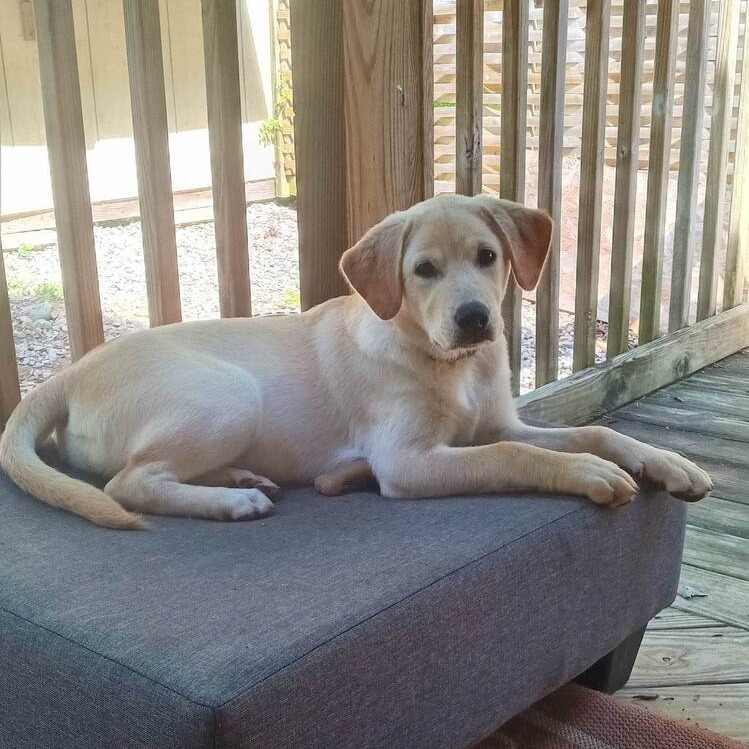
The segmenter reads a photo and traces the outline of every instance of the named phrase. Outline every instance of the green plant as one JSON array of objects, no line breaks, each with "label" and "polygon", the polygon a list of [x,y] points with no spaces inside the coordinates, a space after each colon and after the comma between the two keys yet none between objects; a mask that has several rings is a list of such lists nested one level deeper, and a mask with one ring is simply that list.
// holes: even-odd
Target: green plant
[{"label": "green plant", "polygon": [[22,243],[17,250],[19,257],[24,258],[28,258],[36,248],[36,247],[27,243]]},{"label": "green plant", "polygon": [[289,289],[284,291],[282,297],[284,305],[288,307],[296,308],[300,308],[300,295],[299,290],[295,289]]},{"label": "green plant", "polygon": [[29,290],[28,284],[16,279],[7,279],[7,286],[8,292],[11,297],[18,297],[25,296]]},{"label": "green plant", "polygon": [[61,284],[50,282],[44,282],[37,285],[35,290],[37,296],[47,301],[61,301],[63,298],[63,292]]},{"label": "green plant", "polygon": [[283,128],[283,119],[285,111],[291,104],[291,90],[286,82],[282,82],[278,87],[276,93],[276,99],[272,117],[262,122],[259,128],[258,135],[260,144],[266,146],[270,146],[274,145],[277,135],[281,133]]}]

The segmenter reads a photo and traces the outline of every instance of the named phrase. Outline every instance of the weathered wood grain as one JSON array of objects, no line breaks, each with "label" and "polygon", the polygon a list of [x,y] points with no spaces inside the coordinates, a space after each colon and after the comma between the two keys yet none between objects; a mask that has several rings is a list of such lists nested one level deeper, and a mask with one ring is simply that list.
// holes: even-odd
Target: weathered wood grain
[{"label": "weathered wood grain", "polygon": [[697,503],[692,504],[688,507],[687,522],[691,525],[718,533],[724,533],[732,537],[740,538],[746,541],[745,546],[749,547],[749,508],[745,505],[710,496]]},{"label": "weathered wood grain", "polygon": [[696,684],[731,684],[739,682],[749,682],[749,632],[735,628],[718,627],[712,628],[648,632],[643,640],[631,678],[627,685],[629,689]]},{"label": "weathered wood grain", "polygon": [[[733,187],[726,254],[726,262],[724,282],[723,308],[728,309],[742,302],[744,286],[749,262],[749,139],[737,137],[734,168]],[[740,100],[736,133],[749,133],[749,40],[745,31],[741,75]]]},{"label": "weathered wood grain", "polygon": [[236,3],[224,0],[202,0],[202,13],[209,139],[210,148],[220,309],[222,317],[238,317],[251,315],[250,276],[244,185],[244,166],[238,48]]},{"label": "weathered wood grain", "polygon": [[648,403],[668,406],[675,409],[682,409],[690,411],[696,410],[711,416],[727,416],[731,419],[749,423],[749,394],[742,394],[734,391],[728,399],[724,393],[692,382],[690,378],[677,384],[647,396]]},{"label": "weathered wood grain", "polygon": [[421,18],[422,70],[422,157],[423,195],[424,199],[433,197],[434,193],[434,47],[434,15],[433,2],[421,2],[422,13]]},{"label": "weathered wood grain", "polygon": [[73,14],[71,0],[58,0],[54,2],[34,2],[42,96],[65,305],[72,358],[77,359],[104,341],[86,157],[86,144],[84,132]]},{"label": "weathered wood grain", "polygon": [[717,298],[718,257],[723,237],[729,142],[733,107],[739,21],[739,0],[722,0],[719,4],[719,24],[715,65],[709,151],[705,191],[705,201],[697,310],[697,321],[716,313]]},{"label": "weathered wood grain", "polygon": [[651,401],[649,397],[643,400],[632,403],[616,411],[615,418],[632,420],[666,428],[698,433],[702,435],[742,441],[747,440],[747,450],[749,453],[749,421],[707,412],[697,404],[685,408],[683,403],[671,402],[676,405],[665,405]]},{"label": "weathered wood grain", "polygon": [[710,627],[713,628],[720,627],[722,623],[714,619],[708,618],[704,616],[680,610],[673,607],[669,607],[658,614],[650,621],[647,627],[647,631],[673,630],[682,629],[689,629]]},{"label": "weathered wood grain", "polygon": [[686,565],[682,565],[680,583],[707,595],[686,599],[678,596],[673,606],[678,609],[718,620],[727,624],[749,630],[749,583],[729,576],[704,570]]},{"label": "weathered wood grain", "polygon": [[[505,0],[503,8],[502,35],[502,90],[501,99],[502,111],[500,141],[501,154],[500,167],[500,197],[518,202],[525,203],[528,76],[528,4],[523,0]],[[511,275],[503,302],[503,312],[512,380],[511,385],[513,394],[518,395],[520,388],[522,333],[522,290]]]},{"label": "weathered wood grain", "polygon": [[707,62],[706,46],[709,27],[710,1],[706,0],[691,0],[689,7],[689,19],[685,79],[690,84],[685,86],[682,119],[681,139],[673,252],[673,259],[668,331],[673,332],[687,325],[689,317],[693,260],[695,220],[700,172],[701,142],[702,137],[705,81]]},{"label": "weathered wood grain", "polygon": [[344,100],[348,222],[349,241],[355,241],[369,228],[393,211],[404,209],[424,198],[424,121],[423,43],[422,38],[423,0],[408,3],[384,2],[369,3],[353,2],[343,3],[343,46]]},{"label": "weathered wood grain", "polygon": [[152,326],[181,321],[181,306],[169,150],[169,142],[158,0],[124,0],[123,5],[134,138],[149,317]]},{"label": "weathered wood grain", "polygon": [[741,306],[615,357],[604,366],[588,369],[519,397],[516,402],[522,414],[534,418],[558,423],[581,424],[624,404],[684,377],[749,345],[749,304]]},{"label": "weathered wood grain", "polygon": [[639,333],[639,344],[646,343],[658,337],[660,333],[662,265],[664,247],[672,133],[672,118],[678,38],[679,0],[662,0],[658,5],[655,50],[655,57],[647,190],[642,269]]},{"label": "weathered wood grain", "polygon": [[688,721],[692,724],[740,741],[749,741],[749,710],[745,709],[749,701],[749,684],[722,684],[714,685],[676,686],[649,688],[641,688],[628,686],[616,693],[616,698],[629,701],[649,711],[677,720]]},{"label": "weathered wood grain", "polygon": [[616,178],[614,198],[613,227],[607,344],[607,354],[610,358],[628,349],[632,277],[632,264],[637,186],[637,170],[639,157],[641,82],[644,51],[646,1],[642,0],[624,0],[623,22],[627,32],[622,39],[622,50],[618,123]]},{"label": "weathered wood grain", "polygon": [[597,321],[603,178],[609,54],[610,0],[590,0],[586,13],[585,72],[581,150],[577,256],[575,298],[575,318],[573,360],[573,372],[594,365]]},{"label": "weathered wood grain", "polygon": [[457,0],[456,11],[456,115],[455,129],[456,159],[455,165],[457,193],[470,196],[480,194],[482,187],[482,122],[483,100],[483,56],[484,0]]},{"label": "weathered wood grain", "polygon": [[[743,580],[749,581],[749,545],[745,538],[733,536],[723,532],[716,532],[692,526],[687,524],[684,554],[684,563],[702,569],[723,574]],[[747,512],[746,505],[742,505],[743,509]]]},{"label": "weathered wood grain", "polygon": [[564,123],[564,98],[569,0],[544,3],[543,22],[538,185],[538,207],[547,211],[556,224],[547,260],[536,293],[536,387],[556,380],[558,368],[560,248],[561,194],[562,171],[561,166]]},{"label": "weathered wood grain", "polygon": [[349,245],[346,199],[346,166],[343,63],[343,8],[339,0],[291,0],[292,54],[294,62],[294,105],[295,153],[297,169],[297,215],[298,219],[301,307],[305,310],[327,299],[348,293],[348,287],[338,270],[339,257]]}]

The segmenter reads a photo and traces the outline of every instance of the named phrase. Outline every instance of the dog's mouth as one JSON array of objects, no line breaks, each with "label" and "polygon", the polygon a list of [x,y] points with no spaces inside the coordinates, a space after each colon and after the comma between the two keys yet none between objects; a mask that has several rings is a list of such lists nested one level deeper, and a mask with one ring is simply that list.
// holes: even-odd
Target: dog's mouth
[{"label": "dog's mouth", "polygon": [[491,342],[489,339],[483,341],[466,345],[456,345],[449,347],[444,346],[436,341],[432,341],[432,351],[429,355],[433,360],[444,363],[454,363],[472,357],[481,349],[484,344]]}]

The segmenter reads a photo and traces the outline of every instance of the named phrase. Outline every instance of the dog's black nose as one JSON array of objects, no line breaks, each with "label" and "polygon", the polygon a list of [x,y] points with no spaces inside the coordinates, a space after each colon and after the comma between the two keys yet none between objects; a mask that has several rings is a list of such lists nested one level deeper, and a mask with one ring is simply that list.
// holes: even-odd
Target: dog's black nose
[{"label": "dog's black nose", "polygon": [[473,301],[459,305],[454,317],[455,322],[459,330],[467,337],[481,339],[481,334],[489,327],[490,315],[488,307],[482,303],[477,301]]}]

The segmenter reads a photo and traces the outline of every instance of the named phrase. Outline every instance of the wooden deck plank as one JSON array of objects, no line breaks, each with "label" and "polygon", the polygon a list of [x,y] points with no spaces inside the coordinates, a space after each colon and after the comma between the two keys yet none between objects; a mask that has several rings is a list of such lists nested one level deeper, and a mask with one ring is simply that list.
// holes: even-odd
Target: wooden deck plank
[{"label": "wooden deck plank", "polygon": [[736,420],[749,421],[749,394],[733,393],[729,399],[723,392],[702,386],[689,379],[675,385],[656,392],[647,397],[647,403],[665,405],[678,409],[700,409],[705,413],[717,416],[729,416]]},{"label": "wooden deck plank", "polygon": [[[699,502],[688,505],[687,522],[691,525],[718,533],[722,533],[749,541],[749,510],[745,505],[710,496]],[[748,542],[745,546],[749,546]]]},{"label": "wooden deck plank", "polygon": [[749,545],[744,538],[738,537],[693,526],[687,524],[683,560],[685,564],[712,572],[723,574],[745,581],[749,581]]},{"label": "wooden deck plank", "polygon": [[653,618],[649,623],[647,627],[648,631],[688,629],[711,627],[727,626],[716,620],[708,617],[680,610],[672,606],[662,611]]},{"label": "wooden deck plank", "polygon": [[705,595],[689,598],[678,596],[673,604],[674,608],[715,619],[729,625],[749,630],[749,583],[729,576],[685,565],[681,568],[680,585],[688,587]]},{"label": "wooden deck plank", "polygon": [[616,693],[616,698],[631,701],[645,709],[670,718],[688,721],[696,725],[740,741],[749,741],[749,712],[746,708],[749,703],[749,684],[723,684],[686,687],[678,686],[671,687],[643,688],[628,686]]},{"label": "wooden deck plank", "polygon": [[749,683],[749,632],[733,627],[717,627],[670,631],[666,630],[648,632],[642,642],[637,660],[628,687],[632,689],[681,685]]},{"label": "wooden deck plank", "polygon": [[636,402],[617,410],[615,418],[632,420],[666,428],[692,432],[703,435],[742,441],[746,439],[749,432],[749,421],[716,414],[706,411],[697,403],[685,408],[684,403],[677,403],[672,397],[671,405],[656,403],[649,399]]}]

